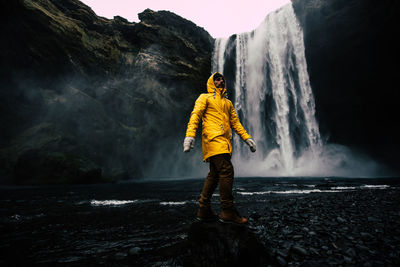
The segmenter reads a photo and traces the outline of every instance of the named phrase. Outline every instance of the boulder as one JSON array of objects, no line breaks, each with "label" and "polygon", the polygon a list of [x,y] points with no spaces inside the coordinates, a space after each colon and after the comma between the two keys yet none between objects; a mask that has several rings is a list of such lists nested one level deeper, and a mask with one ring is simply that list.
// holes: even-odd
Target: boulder
[{"label": "boulder", "polygon": [[181,248],[179,255],[174,261],[184,266],[266,266],[269,264],[276,264],[270,252],[258,239],[255,233],[251,229],[246,226],[241,226],[233,224],[224,224],[217,222],[206,223],[200,222],[193,222],[188,231],[188,238],[180,244]]}]

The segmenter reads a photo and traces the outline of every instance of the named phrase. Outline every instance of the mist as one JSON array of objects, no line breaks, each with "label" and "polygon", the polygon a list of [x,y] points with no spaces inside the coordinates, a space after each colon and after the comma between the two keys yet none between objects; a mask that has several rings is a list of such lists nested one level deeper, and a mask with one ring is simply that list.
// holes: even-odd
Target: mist
[{"label": "mist", "polygon": [[254,159],[250,153],[245,157],[241,157],[233,156],[233,161],[235,168],[235,175],[242,177],[291,177],[295,176],[302,177],[341,177],[358,178],[381,177],[394,176],[395,172],[385,165],[376,161],[366,154],[355,151],[345,146],[337,144],[324,144],[320,151],[316,154],[316,152],[306,151],[299,157],[294,160],[293,168],[289,170],[285,167],[277,150],[271,150],[264,159]]}]

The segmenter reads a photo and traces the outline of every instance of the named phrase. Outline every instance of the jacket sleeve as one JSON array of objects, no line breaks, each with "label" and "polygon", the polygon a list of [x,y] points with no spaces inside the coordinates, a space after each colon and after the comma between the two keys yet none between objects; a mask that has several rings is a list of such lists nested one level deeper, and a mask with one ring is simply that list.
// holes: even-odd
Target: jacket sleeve
[{"label": "jacket sleeve", "polygon": [[232,103],[230,101],[230,122],[231,126],[234,130],[241,138],[242,140],[246,140],[250,138],[252,138],[251,135],[248,134],[240,122]]},{"label": "jacket sleeve", "polygon": [[201,94],[196,101],[188,123],[186,134],[186,137],[195,137],[196,135],[196,131],[198,127],[198,125],[202,118],[207,105],[207,99],[205,94]]}]

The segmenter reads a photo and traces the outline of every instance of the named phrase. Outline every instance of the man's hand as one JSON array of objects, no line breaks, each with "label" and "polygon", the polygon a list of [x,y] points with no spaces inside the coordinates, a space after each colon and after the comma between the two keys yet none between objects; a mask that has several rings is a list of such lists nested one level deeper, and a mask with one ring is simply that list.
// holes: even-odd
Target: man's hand
[{"label": "man's hand", "polygon": [[249,145],[251,152],[255,152],[256,150],[256,146],[255,141],[251,138],[247,139],[245,141],[247,145]]},{"label": "man's hand", "polygon": [[194,148],[195,141],[195,138],[193,137],[185,137],[183,145],[184,150],[183,148],[184,153],[185,152],[189,152],[191,151],[189,150]]}]

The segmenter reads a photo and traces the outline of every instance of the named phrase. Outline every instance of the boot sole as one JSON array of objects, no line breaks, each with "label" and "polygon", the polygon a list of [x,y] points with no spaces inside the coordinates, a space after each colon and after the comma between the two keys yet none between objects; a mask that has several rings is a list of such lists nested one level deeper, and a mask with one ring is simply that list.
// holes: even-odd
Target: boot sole
[{"label": "boot sole", "polygon": [[196,220],[200,222],[213,222],[218,221],[218,218],[202,218],[196,217]]},{"label": "boot sole", "polygon": [[219,218],[219,222],[223,223],[224,224],[232,224],[240,226],[247,226],[248,224],[248,222],[243,223],[239,223],[232,221],[224,220],[221,218]]}]

